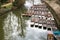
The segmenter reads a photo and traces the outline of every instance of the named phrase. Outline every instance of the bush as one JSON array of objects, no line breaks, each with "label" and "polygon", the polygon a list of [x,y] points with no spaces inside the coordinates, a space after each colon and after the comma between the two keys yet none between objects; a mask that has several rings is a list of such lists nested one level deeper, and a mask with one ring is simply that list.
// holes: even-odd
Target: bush
[{"label": "bush", "polygon": [[13,6],[15,6],[19,8],[23,6],[25,2],[25,0],[15,0],[15,2],[13,2]]},{"label": "bush", "polygon": [[1,3],[5,3],[9,0],[1,0]]}]

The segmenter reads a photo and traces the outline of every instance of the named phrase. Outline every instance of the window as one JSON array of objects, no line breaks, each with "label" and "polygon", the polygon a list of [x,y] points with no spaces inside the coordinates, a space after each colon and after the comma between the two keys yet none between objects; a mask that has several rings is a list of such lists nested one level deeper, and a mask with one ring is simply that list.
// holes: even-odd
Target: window
[{"label": "window", "polygon": [[33,23],[31,26],[32,27],[34,27]]},{"label": "window", "polygon": [[51,31],[51,28],[48,28],[48,31]]},{"label": "window", "polygon": [[38,25],[35,25],[35,27],[38,27]]},{"label": "window", "polygon": [[42,27],[43,26],[39,26],[40,30]]},{"label": "window", "polygon": [[46,30],[46,27],[43,27],[44,30]]}]

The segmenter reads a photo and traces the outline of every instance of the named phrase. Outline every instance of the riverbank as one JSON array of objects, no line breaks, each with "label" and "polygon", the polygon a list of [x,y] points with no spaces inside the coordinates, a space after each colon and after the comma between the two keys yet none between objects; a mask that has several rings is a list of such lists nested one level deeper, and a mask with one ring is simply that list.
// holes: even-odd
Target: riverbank
[{"label": "riverbank", "polygon": [[0,12],[0,16],[6,13],[7,12],[11,11],[12,5],[12,3],[9,3],[1,5]]}]

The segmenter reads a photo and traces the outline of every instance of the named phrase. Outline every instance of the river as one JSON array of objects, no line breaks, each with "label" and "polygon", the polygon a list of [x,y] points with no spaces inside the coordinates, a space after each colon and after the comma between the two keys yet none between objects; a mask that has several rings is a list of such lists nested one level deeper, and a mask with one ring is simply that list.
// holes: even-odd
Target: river
[{"label": "river", "polygon": [[[26,24],[26,27],[24,25],[23,28],[21,28],[21,19],[19,13],[17,13],[15,14],[13,11],[9,12],[6,14],[0,17],[0,26],[1,28],[0,28],[0,34],[1,36],[0,36],[0,40],[47,40],[47,31],[46,30],[38,29],[38,28],[31,28],[29,25],[30,25],[31,22],[30,22],[30,20],[25,20],[23,19],[25,21],[25,23],[23,23],[23,25]],[[33,4],[32,0],[26,0],[25,6],[26,6],[26,8],[28,7],[29,9]],[[34,0],[35,1],[34,4],[40,4],[41,2],[40,0]],[[22,29],[23,29],[23,32],[22,32]],[[30,3],[30,6],[29,6]],[[22,34],[23,33],[23,34]]]}]

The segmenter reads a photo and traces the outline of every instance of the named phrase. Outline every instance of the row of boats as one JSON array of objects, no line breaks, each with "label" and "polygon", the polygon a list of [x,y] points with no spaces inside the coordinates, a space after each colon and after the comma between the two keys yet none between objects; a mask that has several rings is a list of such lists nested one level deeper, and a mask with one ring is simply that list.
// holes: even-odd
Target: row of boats
[{"label": "row of boats", "polygon": [[33,5],[30,9],[29,11],[28,9],[28,14],[32,15],[28,17],[31,17],[31,27],[38,27],[46,30],[47,29],[52,31],[52,27],[53,29],[57,28],[55,24],[55,21],[52,14],[48,9],[46,5],[43,3],[39,5]]},{"label": "row of boats", "polygon": [[46,30],[49,32],[48,35],[48,36],[47,40],[55,40],[54,37],[53,33],[51,32],[57,29],[54,18],[52,14],[47,7],[45,3],[41,3],[43,4],[34,5],[29,9],[28,10],[24,15],[23,13],[23,16],[30,17],[31,22],[30,27],[35,28],[33,27],[41,29]]}]

